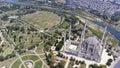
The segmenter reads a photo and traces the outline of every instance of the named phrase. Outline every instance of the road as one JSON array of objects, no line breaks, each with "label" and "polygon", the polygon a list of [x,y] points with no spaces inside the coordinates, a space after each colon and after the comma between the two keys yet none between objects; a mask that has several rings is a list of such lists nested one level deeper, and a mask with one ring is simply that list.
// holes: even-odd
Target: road
[{"label": "road", "polygon": [[41,30],[33,25],[24,21],[23,21],[19,19],[16,19],[19,21],[23,23],[24,24],[26,24],[34,28],[39,32],[37,33],[44,33],[44,34],[49,36],[52,37],[53,37],[53,36],[47,33],[43,30]]},{"label": "road", "polygon": [[22,63],[24,67],[25,68],[27,68],[25,64],[20,55],[16,52],[15,54],[16,54]]},{"label": "road", "polygon": [[[21,56],[17,53],[17,51],[14,50],[14,49],[13,50],[15,52],[16,56],[18,56],[18,57],[22,63],[25,68],[27,68],[23,61],[22,60]],[[13,48],[15,48],[15,46],[17,46],[15,42],[13,42],[13,40],[9,37],[9,35],[8,35],[7,39],[9,39],[14,45],[12,45]],[[15,46],[14,45],[15,45]]]},{"label": "road", "polygon": [[[27,68],[25,64],[24,63],[24,62],[21,57],[17,52],[17,51],[14,50],[15,46],[17,46],[15,42],[11,39],[9,35],[5,32],[6,38],[9,40],[3,40],[6,41],[11,47],[12,45],[13,49],[12,51],[14,51],[16,55],[22,63],[24,67],[25,68]],[[39,57],[39,58],[47,68],[49,68],[49,67],[39,55],[36,51],[34,51],[35,55]],[[37,28],[33,26],[32,27],[36,28],[39,32],[43,33],[51,37],[53,37],[53,36],[44,32],[44,31]],[[9,41],[12,42],[13,45],[10,44]],[[11,64],[9,68],[11,68],[12,65]],[[0,45],[1,45],[3,41],[0,43]],[[21,22],[23,22],[22,20]],[[2,36],[2,34],[0,35]],[[25,22],[24,21],[24,23],[25,23]],[[31,25],[30,24],[30,26],[31,26]],[[2,38],[3,38],[4,37],[2,37]],[[16,61],[16,60],[15,59],[15,61]],[[12,64],[13,64],[13,63],[12,62]]]},{"label": "road", "polygon": [[[35,55],[39,57],[39,58],[43,63],[43,65],[44,63],[46,67],[49,68],[49,67],[39,55],[36,51],[37,49],[36,47],[34,53],[37,54]],[[15,53],[18,57],[24,66],[26,68],[25,64],[24,63],[24,62],[19,54],[14,50]],[[16,47],[17,46],[15,42],[13,42],[10,38],[8,34],[9,41],[10,39]]]}]

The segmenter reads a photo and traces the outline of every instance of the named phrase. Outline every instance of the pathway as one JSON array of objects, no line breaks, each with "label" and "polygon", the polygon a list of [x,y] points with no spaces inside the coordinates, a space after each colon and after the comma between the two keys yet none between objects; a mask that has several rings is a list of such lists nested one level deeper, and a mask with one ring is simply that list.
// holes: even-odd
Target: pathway
[{"label": "pathway", "polygon": [[70,60],[71,56],[68,56],[67,63],[66,61],[65,68],[69,68],[68,67]]}]

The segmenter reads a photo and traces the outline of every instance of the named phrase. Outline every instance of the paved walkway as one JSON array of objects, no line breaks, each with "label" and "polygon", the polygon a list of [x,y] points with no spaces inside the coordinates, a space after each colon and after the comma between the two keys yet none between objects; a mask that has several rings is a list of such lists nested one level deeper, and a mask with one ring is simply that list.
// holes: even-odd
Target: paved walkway
[{"label": "paved walkway", "polygon": [[[12,68],[12,65],[20,58],[18,58],[14,60],[11,64],[9,68]],[[34,55],[36,54],[28,54],[21,56],[21,57]],[[34,61],[36,62],[40,60],[39,58],[38,60]],[[39,55],[43,55],[44,53],[43,54],[39,54]]]},{"label": "paved walkway", "polygon": [[4,38],[1,31],[0,32],[0,37],[2,41],[0,43],[0,47],[4,41]]},{"label": "paved walkway", "polygon": [[16,54],[22,63],[25,68],[27,68],[25,64],[24,63],[24,62],[21,57],[17,52]]},{"label": "paved walkway", "polygon": [[69,68],[68,67],[70,60],[71,56],[69,56],[65,65],[65,68]]},{"label": "paved walkway", "polygon": [[37,49],[37,48],[36,46],[34,52],[37,57],[38,55],[38,57],[47,68],[49,68],[49,67],[39,55],[36,51]]},{"label": "paved walkway", "polygon": [[36,27],[35,26],[31,24],[26,22],[19,19],[16,19],[19,21],[23,23],[25,23],[30,26],[36,29],[37,30],[39,31],[37,32],[43,33],[51,37],[53,37],[53,36],[45,32],[43,31],[45,30],[41,30]]}]

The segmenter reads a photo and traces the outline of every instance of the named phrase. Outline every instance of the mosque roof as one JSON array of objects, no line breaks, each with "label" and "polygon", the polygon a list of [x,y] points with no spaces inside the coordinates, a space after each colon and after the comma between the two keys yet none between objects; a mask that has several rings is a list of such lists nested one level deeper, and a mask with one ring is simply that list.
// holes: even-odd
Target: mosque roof
[{"label": "mosque roof", "polygon": [[84,42],[86,42],[88,44],[94,44],[92,45],[96,44],[95,45],[99,43],[99,42],[96,37],[89,37],[85,39]]}]

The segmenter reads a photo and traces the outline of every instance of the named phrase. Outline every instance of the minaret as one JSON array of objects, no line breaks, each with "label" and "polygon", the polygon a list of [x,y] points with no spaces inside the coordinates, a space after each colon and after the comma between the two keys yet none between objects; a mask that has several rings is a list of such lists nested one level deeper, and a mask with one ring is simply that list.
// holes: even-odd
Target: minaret
[{"label": "minaret", "polygon": [[76,26],[80,23],[78,19],[77,22],[75,25]]},{"label": "minaret", "polygon": [[103,41],[104,41],[107,29],[107,25],[105,28],[105,30],[102,37],[100,44],[103,45]]},{"label": "minaret", "polygon": [[78,55],[79,57],[80,55],[82,47],[81,49],[81,47],[83,40],[84,42],[84,37],[86,29],[87,24],[86,21],[83,29],[83,30],[81,34],[81,41],[78,48],[77,47]]},{"label": "minaret", "polygon": [[[107,41],[107,35],[105,39],[105,36],[107,31],[107,26],[105,27],[105,30],[103,34],[103,36],[101,42],[100,42],[100,46],[102,46],[102,49],[100,53],[100,57],[101,57],[104,48],[106,46],[106,41]],[[104,43],[103,43],[104,40]],[[102,46],[103,45],[103,46]]]},{"label": "minaret", "polygon": [[69,41],[71,45],[71,25],[70,23],[69,32]]},{"label": "minaret", "polygon": [[63,36],[64,34],[64,44],[63,51],[65,51],[66,47],[66,42],[65,44],[66,38],[66,31],[65,29]]},{"label": "minaret", "polygon": [[86,29],[87,23],[85,21],[85,25],[82,32],[81,37],[81,42],[85,41],[84,40],[84,37]]},{"label": "minaret", "polygon": [[103,43],[103,49],[107,47],[106,45],[108,38],[108,33],[107,31],[106,36]]}]

